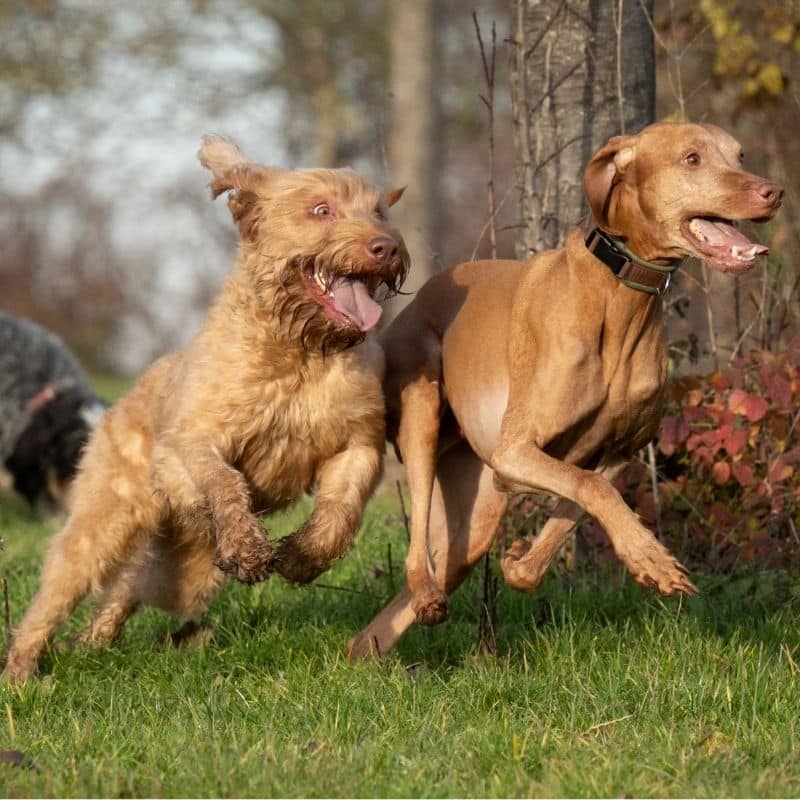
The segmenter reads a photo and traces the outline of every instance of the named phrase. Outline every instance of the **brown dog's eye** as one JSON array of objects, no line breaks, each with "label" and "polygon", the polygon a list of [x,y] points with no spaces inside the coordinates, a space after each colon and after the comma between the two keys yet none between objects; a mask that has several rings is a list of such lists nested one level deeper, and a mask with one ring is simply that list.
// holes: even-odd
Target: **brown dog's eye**
[{"label": "brown dog's eye", "polygon": [[744,160],[744,154],[742,151],[739,155],[739,160],[740,164],[743,164]]},{"label": "brown dog's eye", "polygon": [[694,153],[690,153],[684,157],[684,162],[691,166],[699,166],[701,160],[699,154],[692,152]]},{"label": "brown dog's eye", "polygon": [[377,206],[375,209],[374,213],[377,218],[382,221],[386,221],[386,216],[381,207]]},{"label": "brown dog's eye", "polygon": [[312,209],[311,213],[316,216],[323,217],[327,217],[331,215],[331,209],[327,203],[317,203]]}]

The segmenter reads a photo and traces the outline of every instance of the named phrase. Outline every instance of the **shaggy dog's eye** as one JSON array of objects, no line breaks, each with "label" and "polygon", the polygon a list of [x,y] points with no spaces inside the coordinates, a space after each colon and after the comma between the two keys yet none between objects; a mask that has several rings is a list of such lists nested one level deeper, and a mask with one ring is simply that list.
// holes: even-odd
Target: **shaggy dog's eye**
[{"label": "shaggy dog's eye", "polygon": [[311,213],[316,216],[323,217],[327,217],[331,216],[331,211],[330,206],[326,203],[317,203],[312,209]]},{"label": "shaggy dog's eye", "polygon": [[376,206],[374,213],[377,218],[382,221],[386,221],[386,214],[385,214],[380,206]]},{"label": "shaggy dog's eye", "polygon": [[745,153],[741,152],[739,154],[739,160],[740,164],[743,164],[744,160],[744,154]]},{"label": "shaggy dog's eye", "polygon": [[700,165],[701,161],[700,156],[696,152],[692,152],[685,156],[683,160],[686,164],[694,167]]}]

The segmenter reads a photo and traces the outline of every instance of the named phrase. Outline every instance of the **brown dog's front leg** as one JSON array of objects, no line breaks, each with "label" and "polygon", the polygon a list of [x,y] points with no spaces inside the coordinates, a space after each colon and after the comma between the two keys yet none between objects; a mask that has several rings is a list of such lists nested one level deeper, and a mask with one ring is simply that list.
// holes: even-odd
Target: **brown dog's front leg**
[{"label": "brown dog's front leg", "polygon": [[583,510],[570,501],[562,500],[558,504],[538,535],[532,539],[527,537],[515,539],[502,556],[501,566],[505,582],[518,591],[529,593],[538,589],[556,554],[566,541],[578,521],[584,514]]},{"label": "brown dog's front leg", "polygon": [[381,452],[377,446],[369,444],[358,444],[348,448],[323,464],[319,471],[314,513],[298,530],[281,540],[276,553],[275,570],[288,580],[299,583],[309,583],[349,550],[361,524],[364,508],[376,485],[381,473]]},{"label": "brown dog's front leg", "polygon": [[224,460],[218,450],[206,440],[175,436],[158,444],[155,454],[154,480],[156,484],[178,511],[194,515],[207,512],[210,516],[216,538],[215,565],[243,583],[252,584],[266,579],[273,568],[275,550],[263,527],[252,513],[250,493],[243,475]]},{"label": "brown dog's front leg", "polygon": [[[505,581],[510,587],[523,592],[533,592],[539,587],[555,556],[565,543],[579,521],[585,516],[585,511],[570,501],[561,499],[539,534],[533,540],[527,537],[516,539],[505,552],[502,558],[501,565]],[[613,482],[624,468],[627,463],[621,462],[598,470],[608,481]]]},{"label": "brown dog's front leg", "polygon": [[688,572],[637,518],[608,480],[600,474],[590,472],[554,459],[529,442],[516,440],[509,445],[501,443],[492,459],[492,466],[502,480],[553,493],[577,504],[597,519],[607,532],[617,555],[629,570],[637,582],[667,595],[680,591],[689,594],[695,594],[697,589],[688,578]]}]

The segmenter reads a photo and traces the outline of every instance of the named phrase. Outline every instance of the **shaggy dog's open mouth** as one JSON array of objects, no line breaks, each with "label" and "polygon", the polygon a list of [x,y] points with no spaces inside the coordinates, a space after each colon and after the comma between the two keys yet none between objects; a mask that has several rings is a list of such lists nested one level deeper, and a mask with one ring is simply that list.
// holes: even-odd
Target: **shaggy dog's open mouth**
[{"label": "shaggy dog's open mouth", "polygon": [[[766,246],[750,240],[739,230],[736,222],[716,217],[706,217],[699,216],[686,219],[681,225],[681,231],[696,255],[713,267],[726,272],[742,273],[748,270],[754,265],[756,257],[767,254],[769,250]],[[751,220],[755,222],[764,222],[767,218]]]},{"label": "shaggy dog's open mouth", "polygon": [[383,310],[375,296],[383,282],[379,274],[328,275],[322,270],[311,265],[301,270],[310,295],[322,308],[328,317],[338,324],[365,332],[372,330],[377,325]]}]

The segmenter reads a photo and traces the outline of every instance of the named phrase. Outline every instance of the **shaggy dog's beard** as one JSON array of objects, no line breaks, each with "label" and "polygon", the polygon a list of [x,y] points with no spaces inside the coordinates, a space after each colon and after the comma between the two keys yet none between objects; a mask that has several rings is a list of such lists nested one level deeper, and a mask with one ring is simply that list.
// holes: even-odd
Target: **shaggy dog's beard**
[{"label": "shaggy dog's beard", "polygon": [[[282,334],[286,339],[299,342],[306,352],[319,352],[325,355],[343,351],[360,343],[366,338],[366,332],[351,324],[333,319],[313,295],[303,272],[313,274],[321,255],[315,259],[296,259],[289,261],[260,281],[259,296],[271,298],[271,309],[277,320]],[[323,262],[329,276],[360,280],[368,285],[376,286],[376,290],[371,293],[376,303],[382,303],[397,293],[405,277],[408,265],[407,255],[403,254],[397,265],[378,270],[372,269],[366,271],[358,265],[339,264],[332,270],[329,256]]]}]

